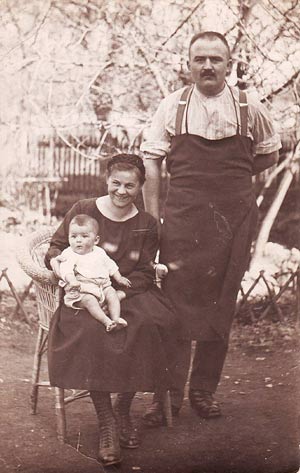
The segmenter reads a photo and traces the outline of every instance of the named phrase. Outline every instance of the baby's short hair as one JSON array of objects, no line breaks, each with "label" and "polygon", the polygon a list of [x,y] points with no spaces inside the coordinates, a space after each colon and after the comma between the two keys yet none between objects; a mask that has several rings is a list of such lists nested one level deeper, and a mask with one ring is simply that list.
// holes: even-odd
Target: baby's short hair
[{"label": "baby's short hair", "polygon": [[79,214],[72,218],[72,219],[69,224],[69,230],[72,224],[76,224],[79,226],[83,226],[89,224],[92,226],[94,231],[97,236],[99,232],[99,225],[96,219],[86,214]]}]

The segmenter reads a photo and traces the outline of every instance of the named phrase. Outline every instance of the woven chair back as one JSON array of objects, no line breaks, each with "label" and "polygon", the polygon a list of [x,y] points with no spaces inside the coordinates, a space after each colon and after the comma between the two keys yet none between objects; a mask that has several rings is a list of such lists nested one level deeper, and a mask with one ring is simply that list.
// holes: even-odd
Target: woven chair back
[{"label": "woven chair back", "polygon": [[33,233],[24,243],[17,255],[20,264],[26,274],[32,278],[35,292],[40,326],[44,329],[48,331],[51,318],[59,303],[61,296],[61,291],[57,283],[54,273],[46,268],[44,260],[53,232],[53,230],[45,230],[43,231]]}]

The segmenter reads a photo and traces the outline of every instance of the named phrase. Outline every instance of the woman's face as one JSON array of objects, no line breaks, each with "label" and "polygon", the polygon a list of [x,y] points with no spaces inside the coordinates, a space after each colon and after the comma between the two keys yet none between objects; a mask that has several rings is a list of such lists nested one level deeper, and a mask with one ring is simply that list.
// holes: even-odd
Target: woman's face
[{"label": "woman's face", "polygon": [[141,188],[141,185],[138,174],[138,170],[118,170],[116,169],[111,171],[111,174],[107,178],[108,194],[113,204],[114,205],[119,208],[124,208],[131,205],[135,200]]}]

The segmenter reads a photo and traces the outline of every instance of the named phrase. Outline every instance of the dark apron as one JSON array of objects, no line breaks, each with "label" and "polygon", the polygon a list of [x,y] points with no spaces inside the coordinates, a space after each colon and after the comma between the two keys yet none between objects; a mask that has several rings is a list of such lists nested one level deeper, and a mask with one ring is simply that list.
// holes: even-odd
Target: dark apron
[{"label": "dark apron", "polygon": [[257,219],[257,208],[252,183],[252,171],[253,159],[251,139],[246,136],[247,126],[247,112],[246,95],[240,91],[241,125],[236,110],[237,132],[234,136],[218,140],[210,140],[188,133],[187,118],[185,123],[186,133],[181,134],[183,114],[188,105],[191,94],[191,88],[186,88],[180,100],[176,120],[176,133],[171,142],[171,149],[167,159],[167,169],[170,174],[169,188],[165,208],[160,255],[161,261],[169,266],[169,273],[164,282],[164,289],[176,308],[182,323],[182,338],[198,340],[228,339],[241,280],[249,262],[251,244],[255,231]]}]

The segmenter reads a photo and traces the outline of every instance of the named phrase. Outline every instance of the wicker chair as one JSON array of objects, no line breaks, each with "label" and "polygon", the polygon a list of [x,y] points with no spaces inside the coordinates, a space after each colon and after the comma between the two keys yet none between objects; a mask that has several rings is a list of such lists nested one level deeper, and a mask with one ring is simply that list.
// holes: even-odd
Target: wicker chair
[{"label": "wicker chair", "polygon": [[[47,350],[47,343],[50,320],[58,305],[63,292],[57,284],[57,279],[52,271],[48,270],[45,266],[44,259],[47,250],[54,230],[48,230],[40,232],[35,232],[29,237],[24,245],[19,248],[17,256],[19,263],[23,269],[33,280],[38,310],[38,321],[39,325],[33,364],[32,379],[31,402],[31,413],[36,415],[38,398],[39,387],[50,387],[49,381],[40,381],[40,374],[43,356]],[[55,399],[55,407],[57,422],[57,436],[60,441],[64,442],[66,439],[66,419],[65,406],[72,401],[85,397],[89,395],[88,391],[71,390],[71,395],[65,396],[65,389],[54,387]]]},{"label": "wicker chair", "polygon": [[[34,357],[32,376],[31,405],[31,413],[36,415],[39,387],[50,387],[49,381],[40,381],[40,374],[42,359],[47,350],[47,345],[49,326],[51,318],[57,307],[62,296],[62,289],[58,286],[58,282],[53,272],[49,270],[45,267],[44,258],[48,248],[54,230],[49,229],[39,232],[35,232],[26,240],[24,245],[19,248],[17,256],[19,263],[26,274],[32,278],[34,285],[38,310],[39,327]],[[72,390],[71,394],[65,397],[65,389],[54,387],[55,401],[55,407],[57,422],[57,436],[60,441],[64,442],[66,439],[66,417],[65,406],[69,403],[89,395],[89,391],[84,391]],[[169,391],[166,396],[164,409],[168,427],[172,425],[172,418]]]}]

